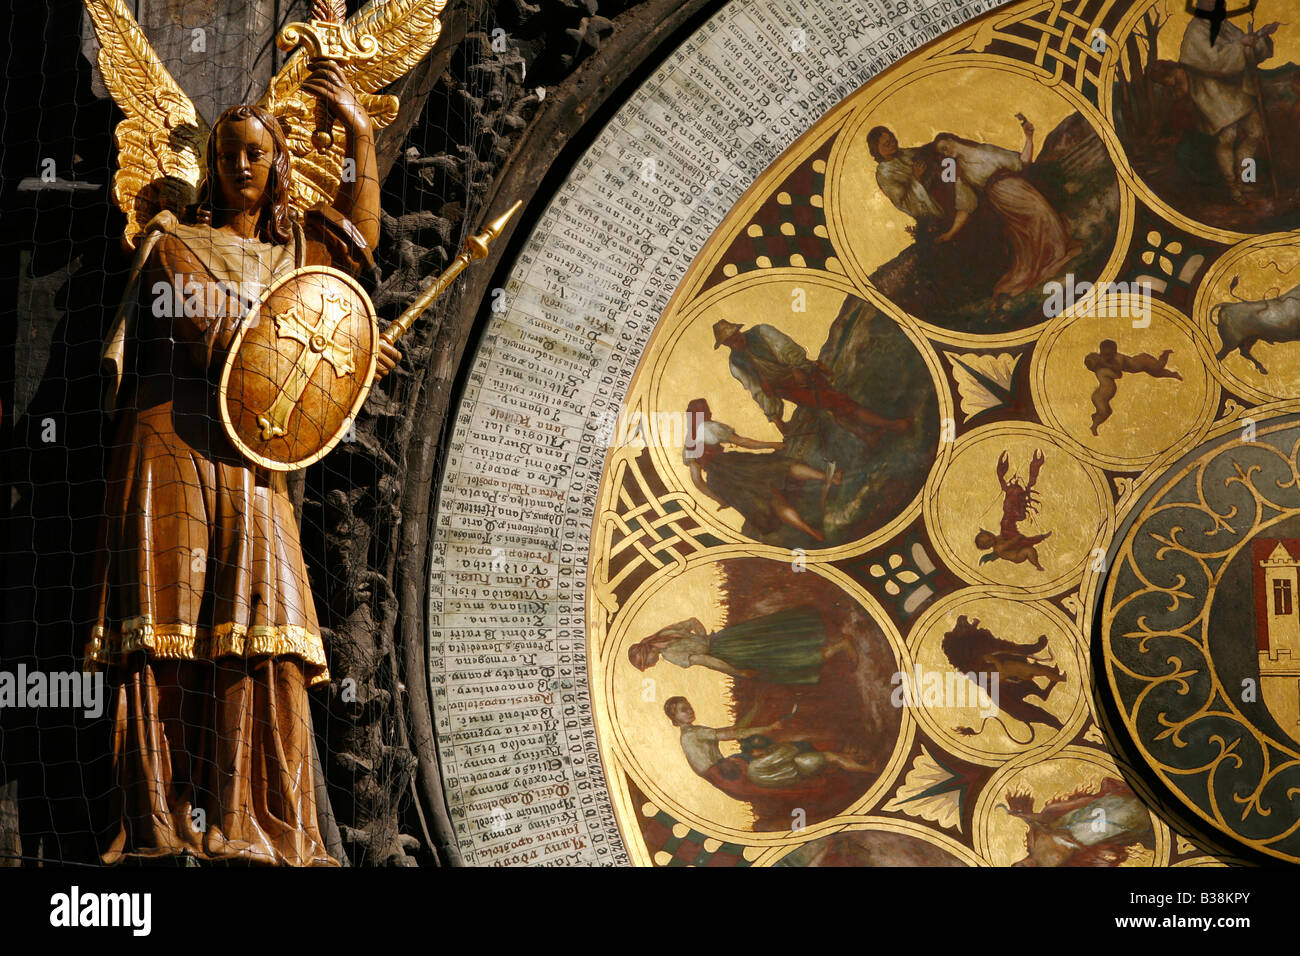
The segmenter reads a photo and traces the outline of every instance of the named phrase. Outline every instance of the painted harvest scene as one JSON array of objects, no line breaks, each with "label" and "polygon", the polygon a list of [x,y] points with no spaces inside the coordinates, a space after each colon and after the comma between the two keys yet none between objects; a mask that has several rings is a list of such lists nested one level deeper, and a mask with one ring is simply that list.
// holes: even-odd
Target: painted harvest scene
[{"label": "painted harvest scene", "polygon": [[[616,444],[605,463],[590,566],[591,662],[608,781],[622,802],[621,825],[649,865],[1156,867],[1300,859],[1300,709],[1300,231],[1300,21],[1282,0],[1261,0],[1240,16],[1211,1],[1142,0],[1132,3],[1008,4],[935,41],[870,81],[809,127],[728,213],[692,263],[642,354],[622,415],[642,423],[641,441]],[[676,537],[653,553],[637,543],[653,511]]]}]

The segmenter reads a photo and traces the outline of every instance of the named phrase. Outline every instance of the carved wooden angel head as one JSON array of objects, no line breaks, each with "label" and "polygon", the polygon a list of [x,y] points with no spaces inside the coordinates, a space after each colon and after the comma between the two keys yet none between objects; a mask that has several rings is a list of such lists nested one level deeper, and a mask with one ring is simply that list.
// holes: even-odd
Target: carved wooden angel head
[{"label": "carved wooden angel head", "polygon": [[292,211],[290,200],[292,182],[291,155],[287,139],[279,121],[265,110],[255,105],[243,104],[226,109],[215,123],[209,136],[205,153],[206,175],[199,188],[199,205],[207,214],[224,209],[248,209],[262,207],[258,233],[264,241],[281,244],[290,240]]},{"label": "carved wooden angel head", "polygon": [[[123,0],[83,0],[100,44],[98,63],[106,87],[125,116],[115,129],[119,162],[113,185],[114,199],[127,218],[124,240],[132,247],[149,219],[164,208],[179,214],[198,199],[202,211],[216,194],[199,184],[207,182],[209,127],[161,61]],[[390,124],[397,115],[398,98],[377,92],[403,76],[431,50],[441,31],[438,17],[447,0],[373,0],[341,26],[331,25],[345,51],[354,47],[371,52],[368,60],[336,60],[376,128]],[[317,100],[300,87],[310,72],[308,51],[301,49],[289,57],[255,107],[280,124],[279,155],[286,156],[292,174],[276,177],[276,184],[287,189],[288,210],[272,227],[269,236],[311,207],[334,201],[343,177],[345,150],[341,126],[326,150],[312,142]]]}]

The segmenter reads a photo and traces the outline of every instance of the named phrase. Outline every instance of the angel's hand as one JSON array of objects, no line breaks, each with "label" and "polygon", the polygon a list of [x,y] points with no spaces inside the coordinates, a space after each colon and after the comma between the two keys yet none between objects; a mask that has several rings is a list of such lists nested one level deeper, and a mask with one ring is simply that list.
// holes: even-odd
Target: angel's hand
[{"label": "angel's hand", "polygon": [[380,337],[380,350],[377,360],[376,379],[381,378],[393,369],[402,360],[402,353],[391,343]]},{"label": "angel's hand", "polygon": [[355,93],[336,61],[322,58],[312,58],[310,62],[311,72],[300,88],[322,100],[328,107],[330,111],[351,133],[370,133],[373,127],[368,112],[357,101]]}]

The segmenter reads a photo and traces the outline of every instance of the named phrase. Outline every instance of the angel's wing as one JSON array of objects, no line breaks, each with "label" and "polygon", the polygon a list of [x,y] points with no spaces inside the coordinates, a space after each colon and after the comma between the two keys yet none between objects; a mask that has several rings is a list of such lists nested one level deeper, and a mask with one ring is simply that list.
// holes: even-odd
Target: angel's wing
[{"label": "angel's wing", "polygon": [[99,41],[98,63],[105,85],[125,117],[114,131],[118,149],[118,168],[113,181],[113,198],[127,217],[126,240],[132,246],[147,221],[164,208],[178,213],[193,200],[202,175],[208,127],[188,97],[165,68],[123,0],[83,0]]},{"label": "angel's wing", "polygon": [[[433,47],[442,29],[438,17],[448,0],[373,0],[348,21],[347,26],[353,37],[373,36],[378,44],[378,55],[366,61],[339,64],[356,93],[359,104],[369,112],[376,127],[386,126],[397,117],[398,97],[373,95],[413,68]],[[336,122],[332,148],[318,152],[310,141],[315,122],[316,97],[299,89],[310,72],[306,52],[298,49],[273,80],[259,104],[282,120],[293,156],[293,179],[290,201],[295,211],[302,212],[319,203],[333,203],[341,182],[345,154],[341,129]]]}]

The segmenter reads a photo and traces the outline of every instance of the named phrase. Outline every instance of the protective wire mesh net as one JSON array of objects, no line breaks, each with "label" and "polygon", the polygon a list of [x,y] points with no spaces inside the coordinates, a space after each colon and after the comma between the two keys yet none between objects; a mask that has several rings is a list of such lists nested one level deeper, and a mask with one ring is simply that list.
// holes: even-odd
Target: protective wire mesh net
[{"label": "protective wire mesh net", "polygon": [[[380,830],[396,828],[428,850],[427,829],[413,808],[409,759],[389,756],[410,750],[401,714],[402,683],[426,676],[401,673],[398,634],[391,583],[397,559],[403,446],[432,352],[431,339],[455,287],[397,344],[406,354],[399,370],[380,382],[338,449],[304,471],[273,474],[234,455],[213,415],[212,387],[234,319],[173,285],[169,308],[152,286],[142,287],[116,415],[105,414],[102,356],[131,272],[121,241],[124,219],[111,198],[119,112],[93,63],[97,47],[80,3],[11,4],[3,124],[0,307],[3,324],[0,370],[4,630],[0,634],[0,864],[47,860],[89,864],[153,853],[170,864],[194,857],[241,860],[383,862]],[[377,132],[383,192],[377,273],[360,270],[384,328],[480,229],[497,137],[486,104],[510,95],[488,39],[495,24],[486,12],[461,36],[447,36],[399,93],[420,112]],[[285,59],[273,41],[281,25],[310,16],[309,3],[275,1],[217,5],[236,13],[216,19],[130,2],[162,61],[209,123],[229,105],[256,100]],[[190,245],[163,242],[146,270],[184,266],[235,280],[271,276],[282,248],[245,245],[222,250],[180,232]],[[101,678],[82,679],[85,648],[97,623],[105,623]],[[316,260],[340,264],[337,233]]]}]

